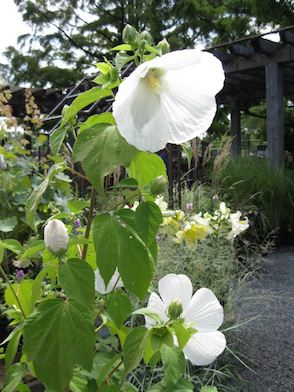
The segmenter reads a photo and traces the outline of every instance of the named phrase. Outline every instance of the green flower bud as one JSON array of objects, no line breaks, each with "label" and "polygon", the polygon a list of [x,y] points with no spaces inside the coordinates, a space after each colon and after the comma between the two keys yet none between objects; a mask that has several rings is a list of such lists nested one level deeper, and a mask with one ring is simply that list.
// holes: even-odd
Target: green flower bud
[{"label": "green flower bud", "polygon": [[165,54],[170,52],[170,46],[167,40],[165,38],[157,44],[157,48],[160,49],[162,54]]},{"label": "green flower bud", "polygon": [[181,301],[177,300],[175,300],[171,302],[168,308],[167,314],[169,318],[169,319],[173,320],[178,319],[181,315],[183,311],[183,307]]},{"label": "green flower bud", "polygon": [[163,193],[166,187],[167,183],[165,176],[161,175],[154,179],[150,184],[150,193],[154,196]]},{"label": "green flower bud", "polygon": [[122,34],[122,39],[124,43],[130,44],[134,44],[138,38],[139,34],[137,30],[133,27],[131,25],[127,24],[124,28]]},{"label": "green flower bud", "polygon": [[66,112],[69,106],[70,105],[65,104],[63,107],[62,112],[61,113],[63,117]]}]

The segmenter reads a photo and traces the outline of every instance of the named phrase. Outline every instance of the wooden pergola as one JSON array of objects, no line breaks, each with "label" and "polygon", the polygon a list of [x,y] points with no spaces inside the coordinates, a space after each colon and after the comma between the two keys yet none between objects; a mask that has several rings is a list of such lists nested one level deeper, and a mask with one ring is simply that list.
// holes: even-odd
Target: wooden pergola
[{"label": "wooden pergola", "polygon": [[221,60],[226,76],[224,88],[217,96],[217,101],[219,105],[223,104],[229,107],[231,120],[232,150],[232,156],[238,156],[241,152],[241,109],[250,107],[265,99],[267,112],[266,120],[267,124],[267,157],[272,164],[283,167],[284,157],[284,128],[283,101],[284,97],[294,98],[294,25],[286,28],[270,32],[279,34],[280,42],[275,42],[262,38],[268,34],[246,38],[207,49]]}]

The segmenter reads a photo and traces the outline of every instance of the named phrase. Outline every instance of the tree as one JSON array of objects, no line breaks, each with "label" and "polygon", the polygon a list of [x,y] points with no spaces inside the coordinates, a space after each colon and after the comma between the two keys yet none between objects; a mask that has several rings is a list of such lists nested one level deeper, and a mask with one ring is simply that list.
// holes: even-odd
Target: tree
[{"label": "tree", "polygon": [[180,49],[194,46],[198,43],[209,45],[235,39],[256,32],[267,24],[284,26],[292,23],[294,15],[292,0],[160,0],[15,0],[24,20],[33,27],[34,34],[19,37],[21,51],[9,46],[6,52],[8,66],[0,65],[5,79],[11,84],[29,83],[33,86],[47,86],[64,87],[77,80],[97,62],[107,55],[110,48],[120,43],[124,26],[129,23],[139,30],[149,30],[156,43],[166,36],[173,49]]}]

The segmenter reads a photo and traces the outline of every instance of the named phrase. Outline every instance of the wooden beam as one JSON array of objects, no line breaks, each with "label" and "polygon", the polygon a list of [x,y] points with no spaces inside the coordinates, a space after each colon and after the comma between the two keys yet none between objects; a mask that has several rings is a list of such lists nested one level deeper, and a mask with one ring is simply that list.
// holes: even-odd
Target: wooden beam
[{"label": "wooden beam", "polygon": [[267,63],[265,68],[266,82],[266,93],[267,115],[267,154],[269,162],[274,165],[282,167],[284,163],[284,129],[283,106],[283,69],[276,63]]},{"label": "wooden beam", "polygon": [[233,157],[237,157],[241,155],[241,121],[240,106],[239,101],[234,98],[232,98],[230,104],[230,108],[231,126],[230,126],[232,141],[231,149],[231,153]]},{"label": "wooden beam", "polygon": [[292,31],[282,31],[278,34],[280,34],[280,38],[282,42],[287,43],[294,45],[294,32]]},{"label": "wooden beam", "polygon": [[260,38],[256,38],[251,40],[251,44],[255,52],[270,55],[274,53],[278,50],[282,48],[284,46],[280,43],[271,41],[266,39]]},{"label": "wooden beam", "polygon": [[253,54],[254,56],[254,50],[251,46],[239,44],[234,44],[229,46],[229,49],[232,54],[237,55],[244,57],[251,57]]}]

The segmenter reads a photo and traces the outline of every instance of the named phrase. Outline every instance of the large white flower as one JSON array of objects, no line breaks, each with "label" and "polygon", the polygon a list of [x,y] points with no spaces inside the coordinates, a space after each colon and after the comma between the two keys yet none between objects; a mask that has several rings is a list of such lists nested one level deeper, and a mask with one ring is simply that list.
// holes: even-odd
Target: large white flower
[{"label": "large white flower", "polygon": [[58,255],[59,254],[65,252],[68,246],[69,242],[69,238],[67,229],[62,221],[57,219],[53,219],[47,223],[44,229],[44,241],[47,248],[53,253]]},{"label": "large white flower", "polygon": [[[169,306],[172,302],[181,303],[183,310],[181,316],[186,324],[194,328],[198,331],[191,336],[183,350],[186,357],[193,364],[199,366],[207,365],[211,363],[222,353],[226,346],[226,340],[224,335],[217,330],[223,322],[223,308],[212,291],[206,288],[202,288],[197,290],[192,297],[192,285],[190,279],[185,275],[168,274],[159,281],[158,286],[160,297],[155,293],[151,293],[148,303],[147,308],[159,315],[163,322],[168,322],[168,310]],[[152,318],[145,317],[147,328],[151,327],[155,322]]]},{"label": "large white flower", "polygon": [[134,72],[120,84],[113,106],[113,114],[116,120],[121,135],[131,144],[142,150],[154,152],[161,150],[169,143],[180,144],[200,135],[209,129],[216,111],[215,95],[222,89],[224,80],[224,73],[221,62],[212,54],[194,49],[187,49],[180,51],[175,51],[141,64]]},{"label": "large white flower", "polygon": [[111,292],[114,288],[118,288],[123,287],[123,283],[120,277],[118,270],[115,271],[115,272],[108,283],[105,287],[105,283],[98,269],[94,271],[95,277],[95,289],[98,293],[103,294],[107,294]]}]

